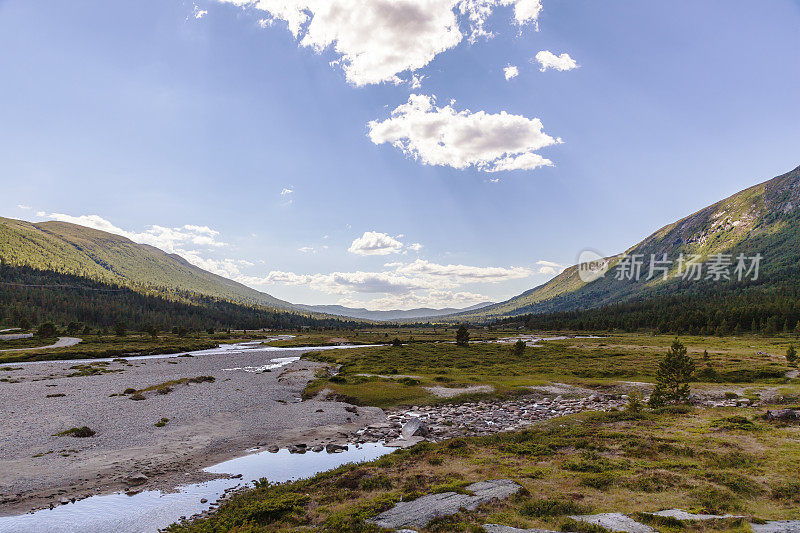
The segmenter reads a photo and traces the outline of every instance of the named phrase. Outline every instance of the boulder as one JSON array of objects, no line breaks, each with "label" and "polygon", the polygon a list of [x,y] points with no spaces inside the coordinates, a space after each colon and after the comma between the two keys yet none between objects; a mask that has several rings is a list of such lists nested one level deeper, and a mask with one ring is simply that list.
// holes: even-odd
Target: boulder
[{"label": "boulder", "polygon": [[580,521],[601,526],[612,531],[627,533],[656,533],[656,530],[644,524],[638,522],[621,513],[604,513],[593,515],[581,515],[569,516],[575,520]]},{"label": "boulder", "polygon": [[149,478],[141,472],[134,472],[125,478],[125,482],[130,485],[137,485],[145,483]]},{"label": "boulder", "polygon": [[791,409],[783,409],[779,410],[774,411],[768,410],[764,416],[765,419],[770,421],[779,420],[796,420],[800,419],[800,411]]},{"label": "boulder", "polygon": [[466,487],[467,494],[461,494],[453,492],[426,495],[411,501],[398,503],[391,509],[368,521],[380,527],[389,529],[416,528],[422,528],[436,518],[456,514],[462,509],[473,510],[482,504],[497,499],[504,499],[518,492],[522,487],[513,481],[506,479],[500,479],[475,483]]},{"label": "boulder", "polygon": [[428,429],[424,422],[423,422],[417,418],[412,418],[402,427],[401,434],[402,439],[408,439],[415,436],[425,437],[428,433]]}]

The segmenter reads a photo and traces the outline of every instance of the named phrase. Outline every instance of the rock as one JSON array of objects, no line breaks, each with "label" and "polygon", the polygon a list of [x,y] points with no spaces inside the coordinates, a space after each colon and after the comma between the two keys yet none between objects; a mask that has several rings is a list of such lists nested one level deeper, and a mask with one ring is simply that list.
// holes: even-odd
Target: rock
[{"label": "rock", "polygon": [[244,476],[241,474],[242,473],[230,476],[232,480],[233,479],[240,479]]},{"label": "rock", "polygon": [[388,447],[403,448],[408,448],[413,446],[425,440],[423,439],[425,438],[417,436],[418,437],[411,437],[408,439],[395,439],[384,444]]},{"label": "rock", "polygon": [[125,478],[125,482],[130,485],[139,485],[145,483],[149,478],[141,472],[134,472]]},{"label": "rock", "polygon": [[324,450],[324,447],[321,445],[316,445],[310,448],[312,452],[318,453]]},{"label": "rock", "polygon": [[753,533],[800,533],[800,520],[790,520],[786,521],[769,521],[764,524],[750,524]]},{"label": "rock", "polygon": [[796,420],[800,419],[800,411],[795,410],[791,409],[782,409],[774,411],[768,410],[764,416],[765,420]]},{"label": "rock", "polygon": [[270,453],[276,453],[279,451],[279,447],[276,445],[272,445],[268,447],[267,450]]},{"label": "rock", "polygon": [[306,453],[307,450],[305,445],[293,445],[288,448],[290,453],[293,454],[302,454]]},{"label": "rock", "polygon": [[570,516],[572,519],[602,526],[612,531],[628,533],[657,533],[654,529],[644,524],[638,522],[621,513],[605,513],[593,515],[578,515]]},{"label": "rock", "polygon": [[357,407],[350,405],[346,405],[345,407],[345,411],[353,413],[358,413]]},{"label": "rock", "polygon": [[209,501],[205,498],[202,498],[200,501],[201,504],[204,504],[208,502]]},{"label": "rock", "polygon": [[423,437],[427,435],[428,431],[427,427],[424,422],[423,422],[417,418],[412,418],[403,426],[401,431],[401,435],[403,439],[408,439],[414,436],[418,436]]},{"label": "rock", "polygon": [[60,504],[62,505],[66,505],[70,503],[70,501],[68,498],[64,497],[62,497],[59,501]]},{"label": "rock", "polygon": [[746,518],[742,515],[732,515],[728,514],[722,515],[700,514],[694,514],[681,509],[669,509],[651,513],[656,516],[677,518],[679,520],[711,520],[737,518]]},{"label": "rock", "polygon": [[325,447],[326,452],[329,453],[340,453],[345,451],[348,450],[348,446],[344,445],[345,446],[334,444],[327,444]]},{"label": "rock", "polygon": [[557,533],[549,530],[537,529],[521,529],[513,527],[503,525],[491,524],[484,524],[483,529],[488,533]]},{"label": "rock", "polygon": [[412,501],[398,503],[391,509],[368,521],[380,527],[389,529],[414,528],[420,528],[424,527],[435,518],[452,515],[458,513],[460,509],[473,510],[482,504],[493,500],[507,498],[520,490],[521,486],[511,480],[504,479],[474,483],[465,489],[473,494],[460,494],[453,492],[426,495]]}]

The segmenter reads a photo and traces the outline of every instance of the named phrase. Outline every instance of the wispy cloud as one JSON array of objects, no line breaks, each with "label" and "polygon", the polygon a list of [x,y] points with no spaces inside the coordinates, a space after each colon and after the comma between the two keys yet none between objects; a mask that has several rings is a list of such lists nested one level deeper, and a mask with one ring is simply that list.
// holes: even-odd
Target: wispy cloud
[{"label": "wispy cloud", "polygon": [[541,274],[551,275],[555,275],[559,274],[565,270],[570,265],[563,265],[555,262],[544,260],[540,260],[535,264],[539,265],[538,273]]},{"label": "wispy cloud", "polygon": [[226,246],[226,243],[218,240],[219,232],[209,227],[189,224],[177,227],[168,227],[157,225],[148,226],[145,231],[139,232],[122,229],[106,219],[98,215],[82,215],[76,216],[60,213],[50,213],[39,211],[36,216],[46,219],[72,223],[123,236],[135,242],[154,246],[170,253],[180,253],[186,245],[214,248]]}]

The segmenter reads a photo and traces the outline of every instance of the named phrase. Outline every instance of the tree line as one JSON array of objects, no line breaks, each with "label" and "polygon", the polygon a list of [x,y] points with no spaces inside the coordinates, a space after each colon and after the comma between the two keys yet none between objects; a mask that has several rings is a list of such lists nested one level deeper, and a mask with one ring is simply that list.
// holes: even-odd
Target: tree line
[{"label": "tree line", "polygon": [[332,318],[320,318],[257,306],[250,306],[188,292],[180,294],[179,301],[153,294],[141,294],[130,289],[77,276],[23,266],[12,266],[0,263],[0,324],[31,327],[48,322],[58,324],[105,329],[112,329],[123,323],[129,330],[143,331],[150,328],[162,331],[170,331],[176,328],[196,331],[214,329],[295,329],[303,327],[326,328],[351,328],[362,324],[355,320]]}]

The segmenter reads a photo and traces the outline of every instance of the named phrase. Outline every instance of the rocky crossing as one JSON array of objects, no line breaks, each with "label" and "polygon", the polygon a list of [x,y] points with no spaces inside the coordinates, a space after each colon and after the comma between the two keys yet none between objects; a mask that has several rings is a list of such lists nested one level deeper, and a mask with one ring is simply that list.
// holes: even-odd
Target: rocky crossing
[{"label": "rocky crossing", "polygon": [[[538,421],[576,413],[587,410],[599,410],[622,409],[627,403],[627,397],[594,394],[583,398],[575,398],[531,396],[508,400],[470,402],[429,406],[416,406],[409,410],[387,412],[387,422],[373,424],[357,431],[351,438],[354,443],[390,441],[397,439],[408,440],[412,437],[423,437],[427,440],[435,441],[464,436],[481,436],[506,431],[520,430]],[[403,430],[411,420],[418,420],[423,423],[415,427],[414,431]]]}]

